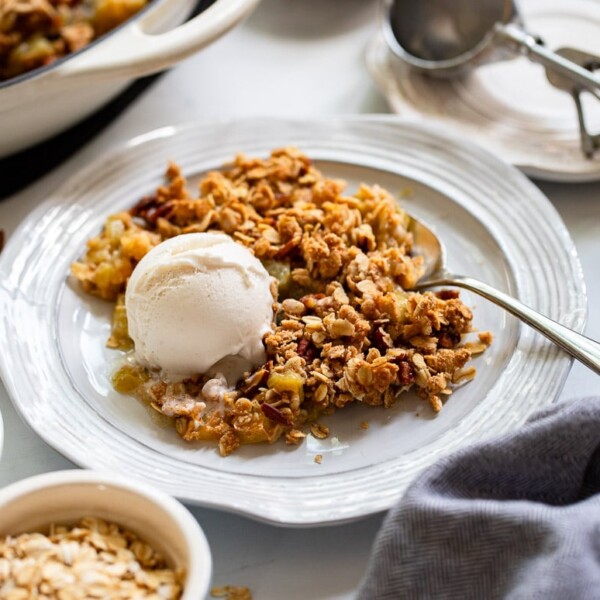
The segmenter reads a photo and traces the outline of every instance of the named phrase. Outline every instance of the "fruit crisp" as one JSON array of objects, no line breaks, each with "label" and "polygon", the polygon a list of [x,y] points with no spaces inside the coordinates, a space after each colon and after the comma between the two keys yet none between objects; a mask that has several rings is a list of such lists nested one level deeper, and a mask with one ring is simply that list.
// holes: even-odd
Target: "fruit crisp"
[{"label": "fruit crisp", "polygon": [[198,196],[192,196],[178,167],[171,163],[166,173],[166,184],[128,210],[108,217],[102,233],[89,241],[83,261],[72,264],[72,272],[87,292],[116,303],[109,347],[130,348],[123,296],[127,281],[138,261],[154,246],[170,237],[191,232],[223,231],[254,252],[274,278],[274,328],[263,338],[268,362],[239,380],[237,387],[214,399],[208,391],[208,376],[202,374],[175,384],[160,380],[159,375],[132,363],[125,364],[112,379],[117,390],[137,396],[159,413],[172,420],[179,435],[186,441],[216,440],[222,455],[228,455],[243,443],[273,442],[283,436],[288,444],[299,444],[305,436],[303,426],[311,424],[314,436],[327,437],[328,429],[316,423],[318,417],[353,402],[390,407],[402,392],[413,389],[438,412],[456,384],[472,378],[476,369],[466,366],[472,355],[483,351],[491,341],[490,333],[481,334],[478,342],[464,343],[464,336],[472,331],[472,313],[455,291],[411,292],[422,272],[422,258],[411,254],[410,218],[387,191],[378,186],[361,185],[353,195],[345,191],[345,182],[325,178],[304,154],[293,148],[274,150],[268,159],[251,158],[241,155],[221,171],[209,172],[200,182]]},{"label": "fruit crisp", "polygon": [[146,5],[147,0],[0,0],[0,81],[14,77],[23,73],[46,65],[86,46],[94,39],[120,24]]}]

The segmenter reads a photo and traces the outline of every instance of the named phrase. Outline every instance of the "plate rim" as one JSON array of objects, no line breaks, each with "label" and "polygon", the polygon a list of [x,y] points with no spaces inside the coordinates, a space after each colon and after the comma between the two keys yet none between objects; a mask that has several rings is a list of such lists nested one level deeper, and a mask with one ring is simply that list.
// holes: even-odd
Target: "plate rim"
[{"label": "plate rim", "polygon": [[[49,195],[48,199],[27,215],[11,236],[0,259],[0,273],[6,270],[10,254],[19,252],[16,247],[37,217],[47,212],[49,208],[61,204],[60,196],[89,173],[119,155],[147,142],[163,137],[176,137],[188,131],[209,127],[215,128],[243,123],[256,122],[256,118],[225,118],[196,121],[180,125],[163,127],[137,136],[105,152],[77,171]],[[483,152],[477,145],[446,133],[441,134],[433,127],[400,119],[392,115],[352,115],[333,118],[301,118],[297,119],[275,118],[266,118],[269,122],[281,125],[310,123],[316,125],[334,122],[339,128],[348,122],[383,123],[402,128],[406,127],[434,137],[438,141],[451,142],[470,152]],[[343,518],[335,517],[294,521],[284,518],[269,517],[232,505],[224,506],[221,502],[201,500],[180,495],[179,498],[186,502],[239,514],[267,523],[292,527],[316,526],[342,523],[367,516],[388,509],[369,510]],[[32,424],[19,402],[14,399],[19,395],[15,381],[8,371],[7,359],[3,355],[0,359],[0,372],[12,403],[19,415],[45,442],[79,466],[95,469],[99,467],[56,445],[56,441],[44,430]],[[561,218],[542,192],[537,190],[539,197],[545,199],[547,208],[563,227],[561,233],[571,244],[569,255],[578,268],[574,274],[581,288],[581,308],[585,311],[587,304],[582,268],[575,247]],[[558,361],[561,374],[553,400],[559,395],[573,360],[565,356]],[[503,164],[501,160],[487,151],[483,150],[494,162]],[[578,329],[583,330],[585,323],[585,316],[580,315]],[[6,300],[6,294],[1,294],[0,307]],[[515,175],[527,180],[523,175],[515,171]],[[527,185],[535,187],[532,183],[527,181]],[[0,330],[4,328],[3,321]]]}]

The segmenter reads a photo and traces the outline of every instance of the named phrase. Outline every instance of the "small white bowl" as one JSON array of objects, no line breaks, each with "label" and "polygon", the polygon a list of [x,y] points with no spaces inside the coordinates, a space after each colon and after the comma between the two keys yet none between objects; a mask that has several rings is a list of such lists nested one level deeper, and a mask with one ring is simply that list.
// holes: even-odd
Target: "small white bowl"
[{"label": "small white bowl", "polygon": [[0,490],[0,537],[27,532],[43,530],[53,523],[73,525],[82,517],[91,516],[114,522],[135,533],[152,547],[164,555],[171,567],[186,569],[182,600],[200,600],[207,595],[211,579],[212,565],[210,550],[205,536],[196,520],[180,503],[171,497],[146,485],[132,482],[114,474],[80,470],[68,470],[49,473],[25,479]]}]

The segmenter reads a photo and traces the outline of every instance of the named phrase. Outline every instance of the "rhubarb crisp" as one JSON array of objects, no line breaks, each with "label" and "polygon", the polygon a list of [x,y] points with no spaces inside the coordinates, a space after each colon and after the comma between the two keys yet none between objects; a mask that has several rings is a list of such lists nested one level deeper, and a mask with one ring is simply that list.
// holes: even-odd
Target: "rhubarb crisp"
[{"label": "rhubarb crisp", "polygon": [[0,0],[0,81],[14,77],[26,72],[49,64],[90,44],[93,40],[119,25],[145,6],[148,0]]},{"label": "rhubarb crisp", "polygon": [[89,240],[83,260],[72,265],[72,272],[85,291],[115,303],[112,334],[107,344],[125,350],[133,345],[128,336],[124,292],[133,268],[151,248],[171,237],[192,232],[221,231],[249,249],[273,276],[273,328],[263,338],[267,359],[259,368],[245,374],[235,387],[217,396],[212,395],[209,376],[203,373],[176,383],[161,380],[160,374],[128,361],[113,375],[116,390],[134,395],[173,423],[178,434],[186,441],[215,440],[222,455],[228,455],[241,444],[275,441],[283,436],[288,444],[299,444],[309,431],[317,437],[328,437],[328,428],[318,423],[319,417],[356,402],[372,406],[390,407],[404,391],[413,390],[438,413],[456,385],[474,377],[475,368],[467,365],[473,354],[483,352],[492,339],[488,332],[469,342],[465,336],[472,332],[472,313],[455,291],[412,292],[422,272],[422,258],[411,254],[410,219],[391,194],[378,186],[361,185],[355,193],[346,192],[344,181],[325,178],[304,154],[293,148],[275,150],[266,160],[240,155],[222,170],[208,173],[200,182],[198,194],[193,196],[181,171],[174,163],[167,168],[165,185],[138,201],[130,210],[109,216],[100,235]]}]

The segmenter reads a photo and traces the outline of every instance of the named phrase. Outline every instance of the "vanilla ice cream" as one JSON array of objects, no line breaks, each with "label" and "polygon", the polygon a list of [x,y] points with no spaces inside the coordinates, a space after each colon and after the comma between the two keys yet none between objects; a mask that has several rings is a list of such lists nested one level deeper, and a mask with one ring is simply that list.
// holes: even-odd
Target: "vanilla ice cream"
[{"label": "vanilla ice cream", "polygon": [[270,290],[271,278],[260,261],[249,251],[226,234],[218,233],[190,233],[174,237],[153,248],[137,265],[128,282],[125,299],[129,333],[134,342],[136,360],[146,366],[160,369],[166,378],[175,380],[198,374],[209,373],[216,363],[229,360],[249,368],[261,365],[266,359],[262,338],[270,329],[273,317],[273,300]]}]

